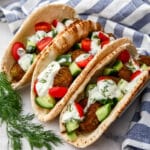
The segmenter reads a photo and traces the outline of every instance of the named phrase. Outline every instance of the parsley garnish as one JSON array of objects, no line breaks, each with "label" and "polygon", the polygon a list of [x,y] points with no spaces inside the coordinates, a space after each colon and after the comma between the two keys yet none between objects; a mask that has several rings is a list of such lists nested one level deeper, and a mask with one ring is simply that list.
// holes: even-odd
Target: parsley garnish
[{"label": "parsley garnish", "polygon": [[22,104],[20,95],[14,90],[12,88],[10,84],[7,80],[6,76],[4,73],[0,72],[0,116],[1,126],[3,122],[5,122],[7,126],[7,131],[9,147],[12,147],[13,150],[21,150],[22,148],[22,138],[26,138],[30,145],[32,150],[36,147],[36,148],[40,148],[44,147],[48,150],[54,149],[53,148],[53,146],[61,143],[61,140],[50,130],[46,130],[45,132],[42,126],[31,122],[33,120],[34,116],[34,115],[29,114],[25,115],[22,114]]}]

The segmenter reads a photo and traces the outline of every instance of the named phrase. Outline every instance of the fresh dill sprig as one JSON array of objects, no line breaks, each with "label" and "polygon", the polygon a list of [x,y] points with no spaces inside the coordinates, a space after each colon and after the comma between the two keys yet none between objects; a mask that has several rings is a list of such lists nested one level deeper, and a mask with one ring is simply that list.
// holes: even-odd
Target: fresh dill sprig
[{"label": "fresh dill sprig", "polygon": [[22,138],[26,138],[29,143],[31,147],[32,150],[34,147],[39,148],[45,147],[48,150],[54,149],[53,148],[53,146],[61,143],[61,140],[50,130],[46,130],[45,132],[42,126],[31,122],[34,118],[34,115],[29,114],[25,115],[21,114],[22,110],[22,107],[21,96],[14,90],[12,88],[6,77],[6,75],[2,72],[0,72],[0,119],[1,123],[6,122],[7,127],[7,131],[9,142],[7,143],[10,143],[13,150],[21,150],[22,148]]}]

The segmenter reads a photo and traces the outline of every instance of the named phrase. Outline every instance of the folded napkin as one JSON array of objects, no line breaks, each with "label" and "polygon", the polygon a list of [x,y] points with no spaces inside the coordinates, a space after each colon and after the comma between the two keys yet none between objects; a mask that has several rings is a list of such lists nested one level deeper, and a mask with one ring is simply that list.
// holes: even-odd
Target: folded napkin
[{"label": "folded napkin", "polygon": [[[32,11],[40,6],[50,3],[59,3],[66,4],[72,6],[76,10],[80,17],[84,19],[88,19],[99,22],[102,24],[106,32],[110,32],[114,34],[117,38],[122,37],[127,37],[133,41],[135,45],[138,49],[138,52],[146,55],[150,55],[150,49],[149,51],[150,45],[150,0],[128,0],[124,1],[118,0],[86,0],[31,0],[5,0],[0,8],[0,20],[4,22],[4,21],[8,23],[11,33],[15,34],[24,20]],[[141,95],[141,107],[139,111],[134,116],[127,134],[124,141],[122,145],[122,150],[140,150],[138,149],[150,150],[150,87],[149,85]]]},{"label": "folded napkin", "polygon": [[134,114],[130,128],[122,145],[122,149],[125,150],[150,150],[150,86],[148,86],[144,91],[142,97],[141,105],[140,106],[140,110]]}]

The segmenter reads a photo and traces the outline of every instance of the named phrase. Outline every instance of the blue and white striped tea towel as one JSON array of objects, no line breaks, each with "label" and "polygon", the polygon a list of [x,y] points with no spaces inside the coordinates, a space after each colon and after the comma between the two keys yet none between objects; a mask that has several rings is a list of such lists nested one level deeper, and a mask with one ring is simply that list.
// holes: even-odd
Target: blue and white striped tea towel
[{"label": "blue and white striped tea towel", "polygon": [[[7,21],[10,28],[11,32],[15,34],[18,29],[25,18],[36,8],[43,5],[50,3],[60,3],[67,4],[73,7],[77,12],[81,18],[86,19],[90,19],[94,21],[100,22],[103,26],[106,32],[110,32],[114,33],[116,37],[127,37],[131,39],[139,50],[139,53],[144,53],[142,54],[150,55],[150,0],[128,0],[124,1],[118,0],[31,0],[5,0],[0,8],[1,9],[0,14],[0,21]],[[131,126],[122,145],[122,150],[150,150],[150,86],[143,92],[141,101],[140,110],[138,113],[136,113],[132,121]]]}]

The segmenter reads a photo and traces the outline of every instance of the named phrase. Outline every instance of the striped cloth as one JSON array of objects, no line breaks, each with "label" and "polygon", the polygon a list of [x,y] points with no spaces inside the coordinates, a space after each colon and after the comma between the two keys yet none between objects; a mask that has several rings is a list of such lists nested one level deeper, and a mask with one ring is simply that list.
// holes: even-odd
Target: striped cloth
[{"label": "striped cloth", "polygon": [[[5,0],[0,8],[0,20],[4,22],[7,21],[10,28],[11,32],[15,34],[25,18],[36,8],[43,5],[50,3],[60,3],[67,4],[71,6],[76,10],[80,17],[84,19],[88,19],[99,22],[104,26],[105,31],[109,32],[114,33],[116,37],[127,37],[131,39],[134,43],[138,49],[138,52],[143,54],[150,55],[150,49],[149,51],[150,45],[150,0],[128,0],[124,1],[118,0],[70,0],[30,0]],[[150,150],[150,86],[145,89],[145,90],[141,96],[141,103],[139,112],[135,113],[131,125],[124,141],[122,145],[122,150],[139,150],[143,149],[146,150]]]}]

